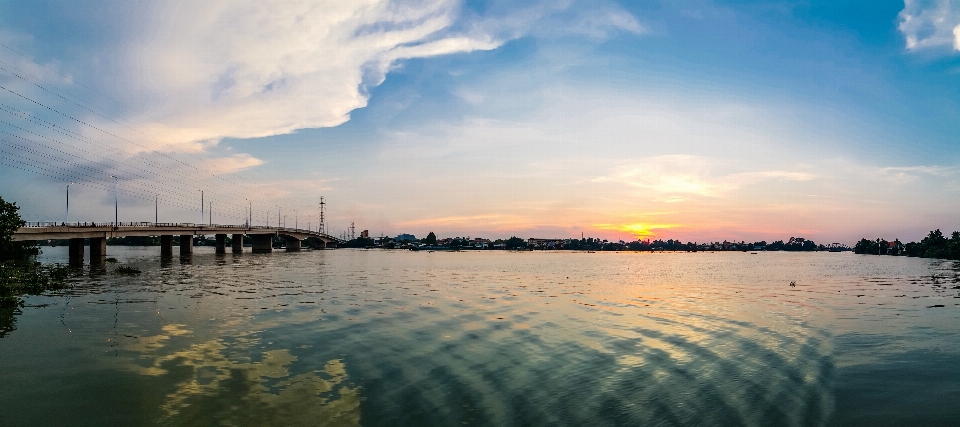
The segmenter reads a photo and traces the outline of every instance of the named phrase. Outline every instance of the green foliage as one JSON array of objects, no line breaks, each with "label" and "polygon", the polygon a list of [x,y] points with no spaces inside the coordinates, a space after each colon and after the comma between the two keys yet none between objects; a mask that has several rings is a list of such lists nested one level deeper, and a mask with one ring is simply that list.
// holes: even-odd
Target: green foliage
[{"label": "green foliage", "polygon": [[437,245],[438,240],[437,237],[434,232],[430,231],[426,238],[422,239],[421,238],[421,243],[432,246]]},{"label": "green foliage", "polygon": [[352,240],[342,243],[339,247],[350,248],[365,248],[370,246],[374,246],[375,242],[373,238],[367,238],[359,237]]},{"label": "green foliage", "polygon": [[854,249],[855,254],[861,254],[880,255],[883,247],[887,245],[886,241],[882,239],[870,240],[864,238],[855,244]]},{"label": "green foliage", "polygon": [[39,250],[35,243],[29,242],[16,242],[12,241],[12,236],[19,228],[26,225],[18,213],[19,207],[14,203],[10,203],[0,198],[0,259],[11,259],[22,258],[26,256],[39,254]]},{"label": "green foliage", "polygon": [[527,246],[526,242],[522,239],[513,235],[511,238],[507,239],[504,243],[507,249],[515,249],[524,248]]},{"label": "green foliage", "polygon": [[881,239],[874,240],[862,239],[854,246],[854,251],[859,254],[905,255],[914,257],[948,259],[953,260],[960,260],[960,232],[954,231],[948,239],[938,228],[937,230],[932,231],[923,239],[919,242],[911,242],[903,245],[898,239],[891,243]]},{"label": "green foliage", "polygon": [[0,307],[19,307],[24,304],[18,297],[25,294],[38,295],[49,290],[58,290],[66,287],[69,274],[68,268],[59,264],[51,265],[42,265],[38,263],[21,263],[5,262],[0,264]]}]

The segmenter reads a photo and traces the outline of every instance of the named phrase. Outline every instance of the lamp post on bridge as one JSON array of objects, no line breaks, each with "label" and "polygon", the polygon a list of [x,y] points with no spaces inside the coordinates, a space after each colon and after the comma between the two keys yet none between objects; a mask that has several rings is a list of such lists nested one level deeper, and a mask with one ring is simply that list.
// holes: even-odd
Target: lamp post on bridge
[{"label": "lamp post on bridge", "polygon": [[298,221],[297,210],[294,210],[295,214],[295,229],[298,229]]},{"label": "lamp post on bridge", "polygon": [[68,223],[69,221],[69,191],[70,185],[71,185],[75,182],[71,182],[67,184],[66,189],[66,209],[65,222]]},{"label": "lamp post on bridge", "polygon": [[114,175],[112,177],[114,178],[115,182],[115,218],[114,227],[118,227],[119,226],[118,219],[118,177]]},{"label": "lamp post on bridge", "polygon": [[204,211],[204,191],[202,190],[197,190],[201,192],[201,212],[200,223],[202,226],[203,221]]},{"label": "lamp post on bridge", "polygon": [[158,201],[160,193],[157,193],[155,196],[155,226],[158,222]]}]

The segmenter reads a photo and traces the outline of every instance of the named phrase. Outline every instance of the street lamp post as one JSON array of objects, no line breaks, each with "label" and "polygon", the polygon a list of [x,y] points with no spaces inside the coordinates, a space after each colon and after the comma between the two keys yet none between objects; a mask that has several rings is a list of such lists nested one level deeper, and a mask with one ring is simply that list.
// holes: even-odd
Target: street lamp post
[{"label": "street lamp post", "polygon": [[199,190],[201,193],[201,211],[200,224],[202,225],[204,213],[204,192],[203,190]]},{"label": "street lamp post", "polygon": [[66,189],[66,216],[65,220],[68,224],[69,220],[69,187],[74,183],[72,182],[71,182],[67,184]]},{"label": "street lamp post", "polygon": [[158,222],[158,204],[159,194],[158,192],[155,196],[155,226]]},{"label": "street lamp post", "polygon": [[298,219],[297,212],[298,211],[294,210],[295,214],[295,229],[298,229]]},{"label": "street lamp post", "polygon": [[117,227],[119,225],[118,222],[118,177],[116,176],[111,176],[114,178],[115,182],[115,218],[114,227]]}]

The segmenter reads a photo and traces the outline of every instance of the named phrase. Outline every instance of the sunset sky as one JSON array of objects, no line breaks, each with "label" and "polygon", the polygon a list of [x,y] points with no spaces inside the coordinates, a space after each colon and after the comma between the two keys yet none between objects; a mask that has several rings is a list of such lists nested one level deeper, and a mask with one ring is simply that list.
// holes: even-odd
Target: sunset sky
[{"label": "sunset sky", "polygon": [[217,223],[243,223],[250,203],[255,224],[276,223],[278,207],[289,226],[316,227],[320,195],[326,197],[328,230],[336,234],[354,222],[359,233],[488,237],[580,237],[581,233],[610,239],[673,238],[686,241],[807,239],[851,244],[860,237],[917,240],[934,228],[960,231],[960,4],[947,1],[543,1],[409,1],[157,2],[159,3],[61,1],[0,2],[0,197],[17,202],[26,221],[64,221],[66,184],[72,181],[69,221],[113,221],[115,175],[121,221],[153,221],[158,197],[160,221],[200,222],[200,189]]}]

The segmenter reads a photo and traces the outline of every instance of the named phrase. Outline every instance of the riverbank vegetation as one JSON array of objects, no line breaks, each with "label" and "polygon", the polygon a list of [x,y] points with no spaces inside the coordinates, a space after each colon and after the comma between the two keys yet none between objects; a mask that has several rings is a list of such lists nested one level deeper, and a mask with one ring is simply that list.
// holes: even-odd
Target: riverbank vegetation
[{"label": "riverbank vegetation", "polygon": [[901,243],[898,239],[891,242],[881,238],[875,240],[861,239],[854,247],[854,252],[858,254],[879,255],[902,256],[956,260],[960,260],[960,232],[954,231],[948,239],[939,229],[930,232],[921,242]]},{"label": "riverbank vegetation", "polygon": [[48,291],[66,288],[69,275],[68,268],[59,264],[49,265],[43,265],[37,262],[29,263],[16,263],[8,261],[0,263],[0,308],[23,307],[23,302],[18,296],[27,295],[38,295]]},{"label": "riverbank vegetation", "polygon": [[525,239],[515,236],[505,239],[492,240],[479,238],[458,237],[438,239],[432,231],[427,238],[416,240],[397,240],[386,236],[377,239],[361,237],[343,243],[340,247],[361,248],[451,250],[547,250],[606,251],[775,251],[833,251],[850,250],[846,246],[839,244],[826,245],[818,244],[811,240],[799,237],[790,237],[787,241],[779,240],[769,243],[765,241],[753,242],[738,241],[708,242],[704,243],[694,242],[684,242],[672,239],[662,240],[611,241],[604,239],[586,237],[579,239],[539,239],[535,238]]},{"label": "riverbank vegetation", "polygon": [[16,242],[11,239],[18,228],[23,227],[25,223],[20,216],[18,212],[20,208],[14,203],[7,202],[0,196],[0,261],[4,261],[20,259],[39,254],[39,247],[33,242]]}]

